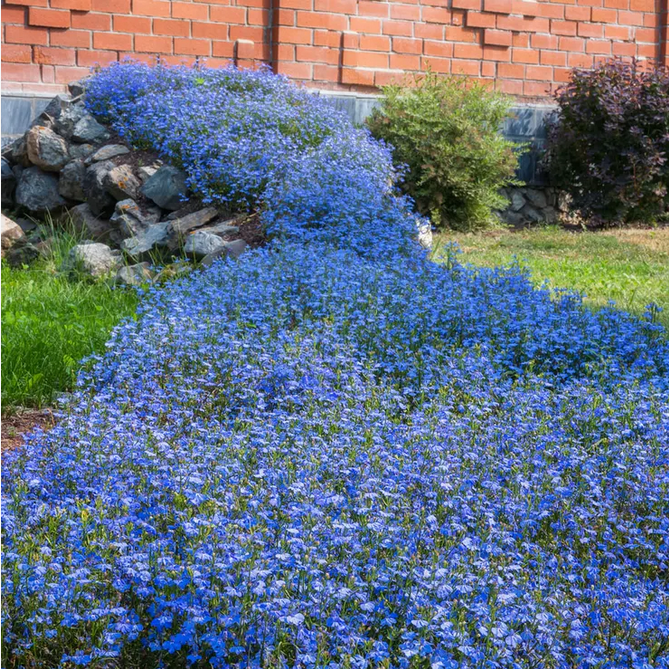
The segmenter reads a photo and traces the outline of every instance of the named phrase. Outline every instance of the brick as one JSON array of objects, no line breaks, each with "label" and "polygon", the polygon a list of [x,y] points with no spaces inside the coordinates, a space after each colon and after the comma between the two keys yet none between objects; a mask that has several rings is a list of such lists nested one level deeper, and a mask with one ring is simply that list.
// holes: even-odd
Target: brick
[{"label": "brick", "polygon": [[168,19],[159,19],[157,18],[153,20],[153,34],[158,35],[176,36],[187,37],[190,35],[190,25],[187,21]]},{"label": "brick", "polygon": [[321,81],[333,83],[338,82],[339,78],[339,67],[319,64],[314,64],[313,69],[313,79],[316,81]]},{"label": "brick", "polygon": [[415,71],[420,69],[420,57],[416,55],[398,54],[390,54],[390,69]]},{"label": "brick", "polygon": [[525,66],[523,65],[508,63],[500,63],[497,67],[498,76],[509,79],[523,79],[525,75]]},{"label": "brick", "polygon": [[293,10],[281,9],[277,9],[274,16],[275,24],[278,26],[294,26],[296,22],[296,12]]},{"label": "brick", "polygon": [[530,17],[536,17],[541,15],[541,8],[538,2],[534,1],[520,0],[512,0],[512,13]]},{"label": "brick", "polygon": [[477,44],[464,44],[456,43],[453,48],[453,57],[457,59],[482,59],[483,55],[483,47]]},{"label": "brick", "polygon": [[512,12],[513,6],[512,0],[484,0],[484,6],[483,4],[484,11],[497,13],[504,14],[509,14]]},{"label": "brick", "polygon": [[634,26],[644,26],[643,14],[638,12],[618,11],[618,23],[623,25]]},{"label": "brick", "polygon": [[297,27],[317,28],[330,29],[330,30],[343,31],[348,28],[348,18],[342,15],[329,13],[307,12],[297,11]]},{"label": "brick", "polygon": [[312,9],[313,5],[312,0],[281,0],[281,6],[287,9]]},{"label": "brick", "polygon": [[229,29],[227,25],[212,23],[206,23],[192,22],[192,37],[197,38],[204,38],[216,40],[227,40],[229,37]]},{"label": "brick", "polygon": [[434,23],[447,24],[451,23],[452,16],[452,12],[445,8],[433,7],[424,7],[422,11],[422,21],[429,23]]},{"label": "brick", "polygon": [[70,11],[66,10],[46,9],[34,7],[29,7],[28,21],[29,25],[34,26],[61,28],[70,28]]},{"label": "brick", "polygon": [[393,19],[419,21],[421,17],[421,11],[420,7],[416,5],[397,4],[390,4],[390,17]]},{"label": "brick", "polygon": [[447,26],[445,30],[446,41],[457,42],[478,43],[480,35],[479,30],[468,28],[467,29],[455,26]]},{"label": "brick", "polygon": [[2,20],[3,24],[19,24],[23,26],[25,23],[26,12],[25,7],[5,5],[2,8]]},{"label": "brick", "polygon": [[453,56],[453,43],[442,41],[426,41],[424,43],[424,54],[427,56],[435,56],[440,58],[449,59]]},{"label": "brick", "polygon": [[481,76],[485,77],[489,77],[491,78],[496,77],[496,71],[497,63],[490,61],[484,61],[481,66]]},{"label": "brick", "polygon": [[496,24],[496,15],[491,13],[487,13],[471,11],[466,14],[466,26],[476,28],[494,28]]},{"label": "brick", "polygon": [[540,62],[542,65],[561,66],[563,67],[566,66],[566,60],[567,54],[563,52],[557,51],[548,51],[542,50],[540,53]]},{"label": "brick", "polygon": [[565,21],[551,20],[550,25],[550,33],[561,36],[575,36],[577,33],[577,23],[574,21]]},{"label": "brick", "polygon": [[136,35],[135,40],[135,49],[137,52],[154,53],[158,53],[173,54],[173,49],[172,38],[170,37],[147,36],[143,35]]},{"label": "brick", "polygon": [[91,37],[92,33],[90,31],[68,30],[56,30],[54,29],[50,31],[50,45],[56,47],[66,47],[87,48],[91,48]]},{"label": "brick", "polygon": [[374,72],[374,85],[377,87],[381,87],[393,84],[402,83],[407,79],[403,72],[380,71]]},{"label": "brick", "polygon": [[71,15],[72,28],[85,30],[102,31],[111,31],[112,22],[110,14],[97,13],[75,12],[73,11]]},{"label": "brick", "polygon": [[23,63],[32,63],[32,49],[30,45],[15,45],[4,44],[1,51],[2,62]]},{"label": "brick", "polygon": [[286,60],[291,61],[296,60],[296,46],[292,45],[278,44],[276,47],[276,53],[278,60]]},{"label": "brick", "polygon": [[568,66],[572,68],[576,67],[579,68],[591,68],[593,64],[593,58],[591,55],[587,55],[583,53],[568,53]]},{"label": "brick", "polygon": [[31,27],[7,25],[5,28],[5,41],[8,43],[14,43],[38,45],[48,45],[49,34],[47,30]]},{"label": "brick", "polygon": [[[638,42],[655,42],[657,34],[655,30],[646,28],[636,28],[635,33],[635,40]],[[615,26],[616,29],[620,27]],[[612,25],[611,28],[615,28]],[[606,37],[609,37],[608,33]]]},{"label": "brick", "polygon": [[4,63],[2,67],[2,71],[3,85],[5,80],[10,81],[15,81],[27,83],[35,82],[39,82],[41,78],[40,73],[40,66],[33,64]]},{"label": "brick", "polygon": [[360,67],[380,69],[388,68],[389,57],[387,53],[352,51],[344,50],[342,57],[342,66],[356,68]]},{"label": "brick", "polygon": [[[9,5],[25,6],[42,7],[48,7],[48,0],[7,0],[6,4]],[[4,21],[4,14],[5,10],[3,5],[2,15],[3,13],[3,23]]]},{"label": "brick", "polygon": [[350,30],[359,33],[380,34],[381,30],[381,20],[367,17],[359,17],[351,16],[349,18]]},{"label": "brick", "polygon": [[383,22],[382,27],[382,33],[386,35],[397,36],[412,36],[413,32],[413,26],[412,22],[388,20]]},{"label": "brick", "polygon": [[[259,27],[234,25],[230,25],[229,28],[230,39],[234,41],[241,39],[250,40],[254,42],[262,42],[264,35],[264,29]],[[297,30],[287,28],[282,30],[282,36],[284,34],[283,30]]]},{"label": "brick", "polygon": [[568,52],[574,53],[585,52],[585,40],[578,38],[565,37],[561,37],[559,40],[559,49]]},{"label": "brick", "polygon": [[617,23],[617,12],[611,9],[607,9],[596,7],[592,7],[592,22],[609,23]]},{"label": "brick", "polygon": [[211,41],[204,39],[192,39],[175,37],[174,42],[174,53],[176,54],[200,56],[209,56],[211,53]]},{"label": "brick", "polygon": [[285,43],[294,44],[301,44],[310,45],[312,42],[312,31],[304,28],[282,28],[280,34],[280,41]]},{"label": "brick", "polygon": [[359,43],[360,49],[368,51],[375,51],[388,52],[391,47],[391,38],[386,36],[374,35],[359,35]]},{"label": "brick", "polygon": [[55,79],[56,83],[66,84],[80,79],[91,73],[88,67],[78,67],[56,66],[55,71]]},{"label": "brick", "polygon": [[530,35],[525,33],[516,33],[512,35],[512,45],[517,47],[524,48],[530,48]]},{"label": "brick", "polygon": [[247,23],[252,26],[256,25],[265,26],[269,26],[269,11],[264,9],[248,8],[247,11]]},{"label": "brick", "polygon": [[481,60],[453,60],[451,66],[451,71],[453,75],[472,76],[479,76],[481,68]]},{"label": "brick", "polygon": [[142,33],[147,34],[151,32],[151,18],[128,16],[113,16],[113,28],[115,32],[130,33]]},{"label": "brick", "polygon": [[370,70],[359,70],[351,68],[342,68],[341,73],[341,83],[346,84],[365,86],[374,86],[374,72]]},{"label": "brick", "polygon": [[567,83],[570,79],[572,70],[568,68],[563,68],[557,67],[553,69],[553,77],[555,82],[559,82],[561,84]]},{"label": "brick", "polygon": [[395,37],[392,38],[392,47],[394,52],[404,54],[421,54],[423,51],[423,41],[419,39]]},{"label": "brick", "polygon": [[45,65],[40,65],[41,77],[41,82],[44,83],[53,84],[55,81],[55,66]]},{"label": "brick", "polygon": [[246,9],[239,7],[228,7],[210,6],[210,20],[212,21],[230,24],[238,24],[242,25],[246,23]]},{"label": "brick", "polygon": [[77,53],[77,65],[88,68],[98,66],[105,66],[118,60],[118,53],[114,51],[87,51],[79,50]]},{"label": "brick", "polygon": [[511,58],[511,49],[505,46],[485,45],[483,48],[483,58],[484,60],[499,62],[508,62]]},{"label": "brick", "polygon": [[357,0],[314,0],[313,10],[324,12],[344,14],[355,14],[357,7]]},{"label": "brick", "polygon": [[565,9],[565,19],[573,21],[590,21],[591,17],[591,8],[582,6],[566,6]]},{"label": "brick", "polygon": [[539,60],[539,54],[536,50],[532,49],[523,49],[513,47],[511,57],[513,63],[538,64]]},{"label": "brick", "polygon": [[423,57],[421,61],[421,69],[424,70],[431,68],[435,73],[447,74],[451,72],[451,58]]},{"label": "brick", "polygon": [[322,63],[326,64],[337,65],[339,61],[339,50],[333,49],[327,47],[309,46],[300,45],[295,47],[295,57],[291,59],[300,62]]},{"label": "brick", "polygon": [[613,56],[622,57],[635,57],[637,53],[637,46],[633,43],[628,43],[614,42],[612,45],[612,52]]},{"label": "brick", "polygon": [[208,6],[191,2],[179,2],[175,1],[171,3],[171,17],[177,19],[184,19],[204,21],[208,20]]},{"label": "brick", "polygon": [[518,96],[522,95],[523,89],[523,81],[503,80],[500,79],[495,82],[497,90],[508,95],[513,95]]},{"label": "brick", "polygon": [[629,8],[630,0],[604,0],[604,6],[608,8],[619,9],[623,9],[625,10]]},{"label": "brick", "polygon": [[545,81],[553,81],[553,68],[549,66],[528,65],[526,68],[526,79],[532,80]]},{"label": "brick", "polygon": [[545,18],[552,19],[563,19],[565,12],[565,6],[556,4],[542,3],[540,6],[540,16]]},{"label": "brick", "polygon": [[33,59],[35,63],[51,65],[75,65],[75,51],[71,48],[58,48],[35,46],[33,49]]},{"label": "brick", "polygon": [[[92,7],[92,0],[50,0],[50,7],[56,9],[66,9],[82,11],[91,11]],[[128,11],[129,9],[129,0],[128,1]]]},{"label": "brick", "polygon": [[[630,28],[623,26],[608,25],[604,26],[604,35],[607,39],[620,40],[630,40]],[[635,37],[636,41],[654,41],[654,31],[650,31],[652,36],[650,40],[641,39],[639,35],[639,29],[637,29]]]},{"label": "brick", "polygon": [[154,17],[160,17],[165,18],[170,16],[170,7],[171,3],[165,0],[132,0],[132,14]]},{"label": "brick", "polygon": [[482,0],[452,0],[452,8],[471,10],[481,10],[482,6]]},{"label": "brick", "polygon": [[483,41],[485,45],[491,45],[508,47],[511,46],[512,40],[512,34],[510,31],[486,29],[484,31]]},{"label": "brick", "polygon": [[604,27],[602,24],[584,23],[579,23],[578,26],[577,33],[579,37],[594,38],[601,38],[604,33]]},{"label": "brick", "polygon": [[341,47],[344,49],[355,50],[359,48],[359,37],[356,33],[349,31],[345,31],[341,36]]},{"label": "brick", "polygon": [[369,16],[381,18],[389,18],[389,9],[388,4],[369,0],[360,0],[358,4],[358,14],[361,16]]},{"label": "brick", "polygon": [[655,0],[630,0],[629,8],[633,11],[646,12],[655,12]]},{"label": "brick", "polygon": [[558,37],[551,35],[537,35],[531,35],[531,45],[533,48],[546,49],[558,49]]},{"label": "brick", "polygon": [[315,30],[313,33],[313,44],[319,46],[327,46],[335,48],[339,48],[341,43],[342,36],[335,32],[320,30]]},{"label": "brick", "polygon": [[515,16],[509,16],[497,15],[496,24],[498,29],[518,31],[549,33],[549,20],[545,18],[523,18]]},{"label": "brick", "polygon": [[530,97],[544,97],[550,94],[551,90],[551,85],[547,83],[543,83],[531,81],[524,81],[523,84],[523,95]]},{"label": "brick", "polygon": [[[131,0],[91,0],[91,10],[99,12],[105,12],[117,14],[129,14],[131,10]],[[53,0],[52,0],[52,7],[53,5]]]},{"label": "brick", "polygon": [[232,58],[234,53],[234,42],[224,41],[212,41],[212,53],[215,57],[226,58]]},{"label": "brick", "polygon": [[418,38],[437,40],[444,38],[444,26],[442,25],[422,23],[416,23],[414,26],[414,36]]},{"label": "brick", "polygon": [[611,55],[611,41],[607,40],[587,40],[586,43],[586,53],[591,54],[600,54]]},{"label": "brick", "polygon": [[95,49],[105,50],[132,51],[133,40],[132,35],[119,33],[103,33],[97,32],[93,34],[93,45]]}]

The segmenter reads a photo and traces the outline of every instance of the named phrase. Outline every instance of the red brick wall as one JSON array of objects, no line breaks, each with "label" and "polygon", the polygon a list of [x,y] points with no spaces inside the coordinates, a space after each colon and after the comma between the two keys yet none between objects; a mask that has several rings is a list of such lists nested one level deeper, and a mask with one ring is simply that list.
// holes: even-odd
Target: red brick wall
[{"label": "red brick wall", "polygon": [[320,87],[364,90],[386,83],[406,72],[418,72],[429,66],[435,71],[483,78],[501,90],[525,98],[542,98],[566,79],[571,66],[590,66],[600,59],[613,56],[635,57],[667,63],[666,0],[173,0],[5,0],[2,9],[2,91],[59,92],[66,83],[87,74],[89,67],[129,56],[146,60],[158,56],[171,64],[206,57],[210,65],[219,66],[234,60],[242,67],[265,61],[289,77]]}]

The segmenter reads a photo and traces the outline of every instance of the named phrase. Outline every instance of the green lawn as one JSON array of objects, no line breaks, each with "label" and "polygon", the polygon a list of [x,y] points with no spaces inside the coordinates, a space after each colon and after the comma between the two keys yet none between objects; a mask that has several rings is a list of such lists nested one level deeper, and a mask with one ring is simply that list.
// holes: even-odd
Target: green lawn
[{"label": "green lawn", "polygon": [[1,370],[2,390],[2,413],[7,414],[22,406],[39,407],[50,404],[55,393],[72,389],[82,357],[102,351],[112,329],[121,319],[134,314],[138,298],[135,290],[115,289],[102,282],[72,281],[56,272],[64,254],[74,241],[62,235],[51,259],[34,263],[29,268],[13,269],[2,263],[2,366]]},{"label": "green lawn", "polygon": [[434,257],[438,259],[443,253],[444,244],[456,241],[463,252],[459,257],[461,261],[484,266],[507,265],[516,259],[530,270],[533,278],[538,284],[547,281],[553,287],[576,289],[586,295],[586,301],[593,306],[602,306],[612,299],[618,307],[639,314],[644,313],[646,305],[653,302],[665,309],[659,318],[669,329],[669,228],[624,230],[591,232],[570,232],[554,226],[521,231],[497,230],[480,233],[441,233],[436,236]]}]

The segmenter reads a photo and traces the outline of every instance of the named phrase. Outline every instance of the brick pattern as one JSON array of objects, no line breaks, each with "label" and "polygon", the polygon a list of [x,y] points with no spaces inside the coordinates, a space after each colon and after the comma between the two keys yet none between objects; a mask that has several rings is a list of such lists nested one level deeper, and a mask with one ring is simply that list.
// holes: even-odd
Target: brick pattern
[{"label": "brick pattern", "polygon": [[269,62],[276,71],[312,86],[364,90],[431,68],[434,72],[460,74],[480,79],[505,92],[524,98],[544,98],[567,79],[570,67],[588,67],[610,56],[634,57],[668,64],[666,0],[135,0],[5,0],[2,10],[2,86],[4,91],[59,92],[67,82],[87,74],[89,68],[130,56],[147,62],[157,58],[169,63],[190,63],[205,57],[209,65],[220,66],[233,61],[246,68]]}]

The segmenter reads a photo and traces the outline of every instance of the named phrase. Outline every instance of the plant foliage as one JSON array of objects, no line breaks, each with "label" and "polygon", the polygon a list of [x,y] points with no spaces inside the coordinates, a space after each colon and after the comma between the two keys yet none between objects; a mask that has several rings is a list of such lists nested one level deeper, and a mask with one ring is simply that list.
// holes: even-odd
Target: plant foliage
[{"label": "plant foliage", "polygon": [[518,153],[522,148],[501,136],[500,128],[509,111],[510,99],[477,82],[472,82],[462,77],[443,77],[429,72],[406,85],[390,85],[384,88],[380,107],[373,112],[367,123],[374,136],[393,146],[393,158],[398,166],[406,166],[402,187],[413,199],[419,212],[432,218],[434,223],[460,230],[471,230],[487,226],[496,221],[493,210],[504,208],[508,202],[499,192],[503,186],[520,183],[514,180]]},{"label": "plant foliage", "polygon": [[632,222],[653,222],[666,213],[669,203],[669,70],[620,60],[609,60],[590,70],[576,69],[572,71],[569,83],[556,93],[558,110],[549,132],[547,160],[553,183],[571,196],[574,206],[586,218],[601,224],[622,224]]},{"label": "plant foliage", "polygon": [[[349,231],[324,240],[288,227],[286,238],[149,292],[136,319],[116,327],[104,356],[91,360],[60,424],[49,433],[39,432],[3,462],[3,666],[14,667],[58,666],[195,667],[465,668],[599,667],[645,669],[667,665],[669,529],[669,347],[663,329],[651,318],[637,319],[611,308],[592,313],[575,294],[534,289],[522,270],[466,269],[452,257],[445,266],[433,264],[398,236],[391,256],[384,257],[394,235],[380,235],[376,249],[369,232],[348,226],[323,210],[323,225]],[[300,217],[324,204],[277,196],[279,210]],[[134,80],[122,65],[97,76],[115,82],[118,98]],[[334,197],[345,197],[348,181],[335,182],[336,165],[326,175]],[[353,146],[361,135],[348,125],[335,131],[342,142],[349,131]],[[327,193],[305,183],[304,199]],[[261,75],[233,73],[240,85]],[[262,202],[272,222],[274,199]],[[337,148],[347,175],[348,151]],[[172,141],[172,125],[164,125],[164,142]]]}]

